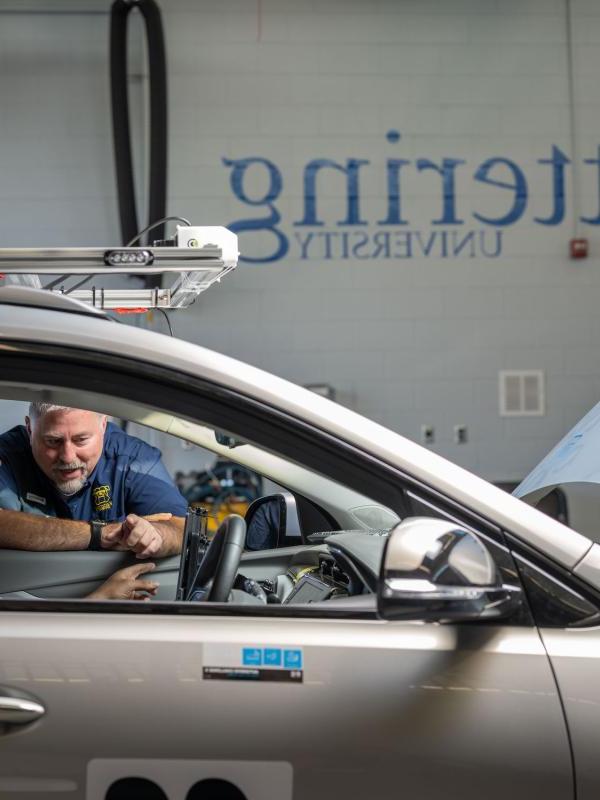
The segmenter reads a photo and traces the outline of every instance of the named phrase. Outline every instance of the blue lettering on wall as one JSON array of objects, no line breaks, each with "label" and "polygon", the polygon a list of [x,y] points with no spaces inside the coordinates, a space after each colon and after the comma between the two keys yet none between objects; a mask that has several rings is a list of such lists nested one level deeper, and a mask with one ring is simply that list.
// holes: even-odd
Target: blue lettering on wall
[{"label": "blue lettering on wall", "polygon": [[358,234],[358,242],[355,243],[351,250],[351,254],[354,258],[363,259],[369,258],[368,253],[365,253],[364,247],[369,243],[369,237],[367,233]]},{"label": "blue lettering on wall", "polygon": [[[480,251],[482,255],[492,258],[496,258],[501,255],[502,239],[502,231],[497,230],[492,232],[482,231],[479,232],[479,239]],[[492,251],[486,249],[486,240],[489,238],[496,243]],[[490,237],[484,235],[488,233],[492,233]]]},{"label": "blue lettering on wall", "polygon": [[[478,213],[473,214],[474,218],[480,221],[491,225],[504,226],[512,224],[521,217],[525,209],[527,201],[527,184],[523,172],[515,162],[509,159],[496,157],[488,159],[481,164],[474,175],[474,179],[478,181],[512,191],[514,196],[512,207],[505,215],[495,218],[487,217]],[[514,180],[510,181],[493,178],[489,175],[497,165],[506,167],[512,174]]]},{"label": "blue lettering on wall", "polygon": [[334,230],[306,234],[295,232],[293,237],[298,247],[292,254],[301,260],[340,261],[350,258],[361,260],[404,260],[416,257],[447,258],[498,258],[502,251],[502,229],[488,230],[436,230],[426,233],[422,231],[402,229],[393,231],[387,230],[340,231]]},{"label": "blue lettering on wall", "polygon": [[[232,223],[228,226],[233,232],[238,233],[246,231],[268,231],[276,237],[276,250],[261,258],[255,258],[246,256],[241,260],[257,263],[274,261],[284,258],[288,251],[289,245],[288,240],[284,233],[276,227],[281,222],[281,216],[273,204],[278,198],[281,192],[283,184],[281,173],[274,163],[264,158],[250,157],[236,160],[222,159],[223,163],[227,166],[233,167],[230,178],[232,191],[239,200],[249,205],[256,206],[265,206],[271,213],[265,217],[240,220]],[[244,187],[244,180],[247,169],[254,165],[263,165],[267,170],[269,178],[269,187],[262,198],[250,198],[247,194]]]},{"label": "blue lettering on wall", "polygon": [[387,198],[388,210],[387,217],[379,222],[379,224],[386,225],[390,225],[409,224],[406,220],[401,220],[400,170],[402,166],[410,164],[410,161],[403,159],[388,159],[387,164]]},{"label": "blue lettering on wall", "polygon": [[[600,198],[600,145],[597,152],[598,154],[595,159],[584,159],[584,164],[590,164],[595,165],[599,168],[597,171],[597,179],[598,195]],[[580,217],[580,221],[590,224],[595,225],[600,225],[600,209],[596,217]]]},{"label": "blue lettering on wall", "polygon": [[417,239],[419,248],[421,253],[425,256],[429,256],[432,252],[433,248],[436,238],[436,232],[431,232],[428,237],[426,241],[423,240],[421,231],[417,231],[415,235]]},{"label": "blue lettering on wall", "polygon": [[413,240],[412,232],[408,231],[401,231],[396,234],[395,240],[394,257],[397,258],[403,259],[412,257],[412,238]]},{"label": "blue lettering on wall", "polygon": [[331,168],[346,174],[346,191],[347,211],[345,220],[338,222],[339,225],[367,225],[366,221],[360,219],[359,206],[360,193],[358,172],[361,166],[369,164],[368,160],[354,159],[348,159],[345,167],[329,159],[316,159],[309,162],[305,167],[303,183],[304,187],[304,214],[303,219],[294,223],[297,226],[321,226],[325,223],[317,219],[316,199],[317,201],[316,182],[318,173],[324,168]]},{"label": "blue lettering on wall", "polygon": [[[412,160],[400,157],[386,158],[378,218],[368,220],[361,208],[361,177],[372,163],[368,159],[351,158],[341,161],[325,158],[312,159],[302,169],[301,217],[284,225],[278,206],[283,193],[284,183],[281,169],[271,160],[257,156],[223,160],[223,164],[231,169],[230,183],[233,194],[244,205],[260,210],[257,217],[242,217],[228,226],[241,237],[242,262],[265,263],[280,260],[289,254],[304,261],[309,260],[444,258],[497,258],[502,252],[502,231],[523,218],[529,202],[528,183],[524,169],[512,159],[500,156],[486,158],[471,172],[463,168],[459,174],[487,189],[470,217],[484,227],[459,231],[452,228],[467,225],[461,212],[456,184],[459,171],[466,163],[464,159],[447,157],[435,161],[422,157]],[[567,168],[573,163],[560,147],[552,144],[549,156],[537,159],[536,164],[551,167],[546,185],[550,201],[545,204],[542,214],[530,217],[535,224],[556,227],[565,221]],[[402,197],[403,179],[410,174],[423,176],[422,180],[439,187],[432,197],[429,223],[434,229],[410,229],[410,195]],[[335,216],[319,205],[319,195],[332,180],[342,182],[340,214]],[[267,250],[259,255],[245,255],[244,237],[261,234],[260,243]],[[595,158],[584,159],[584,163],[596,169],[597,193],[600,202],[600,146]],[[248,188],[250,174],[265,180],[265,188],[253,193]],[[388,144],[402,148],[401,134],[394,129],[386,133]],[[596,216],[580,216],[580,222],[600,226],[600,204]],[[487,193],[501,205],[495,215],[487,205]],[[298,230],[290,233],[290,224]]]},{"label": "blue lettering on wall", "polygon": [[564,171],[565,165],[571,163],[564,153],[555,145],[552,148],[552,157],[549,159],[539,159],[537,163],[552,165],[553,205],[553,210],[551,216],[546,218],[534,217],[534,221],[544,225],[558,225],[563,221],[565,213],[565,188]]},{"label": "blue lettering on wall", "polygon": [[418,159],[416,163],[418,171],[433,170],[439,173],[442,177],[442,185],[443,213],[441,218],[432,220],[432,224],[438,224],[449,225],[462,224],[463,220],[456,218],[455,205],[455,185],[454,174],[456,167],[460,164],[465,164],[464,160],[449,158],[443,158],[441,167],[428,159]]},{"label": "blue lettering on wall", "polygon": [[457,242],[455,242],[452,254],[457,257],[466,247],[468,253],[471,258],[475,255],[475,231],[470,231]]}]

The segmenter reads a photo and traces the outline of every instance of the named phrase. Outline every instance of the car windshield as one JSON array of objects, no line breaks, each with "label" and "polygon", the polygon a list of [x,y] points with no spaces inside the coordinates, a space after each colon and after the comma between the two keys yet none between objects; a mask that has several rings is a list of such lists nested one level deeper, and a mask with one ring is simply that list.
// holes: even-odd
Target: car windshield
[{"label": "car windshield", "polygon": [[600,525],[598,512],[600,508],[600,405],[599,402],[571,429],[514,490],[514,494],[530,504],[546,510],[551,496],[554,500],[553,507],[558,503],[562,508],[557,516],[575,530],[600,544]]}]

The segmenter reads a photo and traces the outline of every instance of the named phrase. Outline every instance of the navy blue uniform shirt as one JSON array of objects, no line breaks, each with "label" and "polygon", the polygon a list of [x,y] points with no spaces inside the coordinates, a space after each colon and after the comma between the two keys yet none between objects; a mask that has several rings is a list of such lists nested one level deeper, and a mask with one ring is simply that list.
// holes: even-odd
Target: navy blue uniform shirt
[{"label": "navy blue uniform shirt", "polygon": [[162,463],[159,450],[124,432],[110,422],[105,430],[103,450],[99,461],[81,489],[72,496],[64,496],[45,475],[34,460],[25,426],[16,426],[0,436],[0,508],[84,521],[95,519],[106,521],[122,521],[130,512],[142,516],[160,512],[169,512],[176,516],[186,516],[187,503],[175,486]]},{"label": "navy blue uniform shirt", "polygon": [[275,548],[277,546],[278,534],[280,526],[280,509],[278,500],[273,500],[264,503],[256,510],[248,526],[246,541],[246,548],[250,550],[258,550]]}]

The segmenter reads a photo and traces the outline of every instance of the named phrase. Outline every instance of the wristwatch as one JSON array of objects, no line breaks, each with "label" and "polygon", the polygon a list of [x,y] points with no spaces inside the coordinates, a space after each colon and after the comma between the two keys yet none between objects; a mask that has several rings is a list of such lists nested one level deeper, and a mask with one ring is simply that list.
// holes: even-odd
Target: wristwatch
[{"label": "wristwatch", "polygon": [[106,524],[104,521],[98,520],[92,520],[90,523],[90,529],[91,533],[90,540],[87,550],[98,551],[103,549],[101,545],[102,529]]}]

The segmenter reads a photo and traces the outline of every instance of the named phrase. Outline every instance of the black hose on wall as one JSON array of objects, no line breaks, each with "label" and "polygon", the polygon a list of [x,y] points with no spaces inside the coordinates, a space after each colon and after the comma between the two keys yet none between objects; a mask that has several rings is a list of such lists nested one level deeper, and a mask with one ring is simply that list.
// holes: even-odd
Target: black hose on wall
[{"label": "black hose on wall", "polygon": [[[136,207],[127,86],[127,20],[129,12],[136,7],[144,17],[147,41],[149,70],[150,132],[148,224],[166,216],[167,168],[167,87],[165,46],[160,8],[154,0],[114,0],[111,9],[110,32],[110,75],[113,136],[117,187],[122,243],[127,244],[143,226],[139,225]],[[151,239],[164,239],[164,225],[154,228]],[[147,286],[160,286],[160,276],[147,276]]]}]

